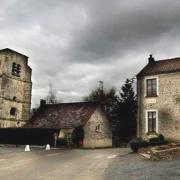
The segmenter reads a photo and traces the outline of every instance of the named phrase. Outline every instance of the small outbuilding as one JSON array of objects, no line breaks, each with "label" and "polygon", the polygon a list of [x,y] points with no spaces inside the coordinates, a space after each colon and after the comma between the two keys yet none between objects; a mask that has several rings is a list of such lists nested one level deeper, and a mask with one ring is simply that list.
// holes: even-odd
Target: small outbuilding
[{"label": "small outbuilding", "polygon": [[41,103],[41,106],[25,127],[36,128],[50,128],[55,129],[60,128],[59,138],[65,139],[69,141],[79,134],[82,138],[80,144],[85,148],[109,147],[113,146],[112,145],[112,135],[109,121],[107,117],[103,111],[98,103],[86,102],[78,102],[74,103],[70,103],[50,104]]}]

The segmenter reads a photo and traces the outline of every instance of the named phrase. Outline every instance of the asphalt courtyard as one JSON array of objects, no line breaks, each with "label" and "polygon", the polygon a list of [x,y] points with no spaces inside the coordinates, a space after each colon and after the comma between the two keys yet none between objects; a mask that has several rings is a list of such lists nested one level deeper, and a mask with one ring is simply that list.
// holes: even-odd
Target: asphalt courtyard
[{"label": "asphalt courtyard", "polygon": [[170,160],[155,162],[148,161],[143,159],[139,155],[131,153],[130,149],[126,148],[106,149],[87,150],[75,149],[70,150],[57,149],[53,149],[49,151],[45,151],[45,149],[41,148],[31,148],[31,152],[24,152],[24,148],[10,148],[0,147],[0,179],[7,180],[34,180],[38,179],[43,180],[88,180],[151,180],[149,179],[158,180],[180,180],[180,158],[174,160]]}]

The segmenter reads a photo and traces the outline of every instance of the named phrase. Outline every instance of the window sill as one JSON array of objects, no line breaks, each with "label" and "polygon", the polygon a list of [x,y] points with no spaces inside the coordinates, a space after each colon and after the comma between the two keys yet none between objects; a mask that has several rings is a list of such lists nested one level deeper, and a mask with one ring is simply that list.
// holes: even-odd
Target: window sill
[{"label": "window sill", "polygon": [[152,96],[145,96],[145,98],[157,98],[158,96],[159,95],[156,95]]},{"label": "window sill", "polygon": [[18,74],[12,73],[12,75],[19,78],[21,76]]},{"label": "window sill", "polygon": [[155,131],[149,131],[145,134],[149,135],[153,135],[158,133]]}]

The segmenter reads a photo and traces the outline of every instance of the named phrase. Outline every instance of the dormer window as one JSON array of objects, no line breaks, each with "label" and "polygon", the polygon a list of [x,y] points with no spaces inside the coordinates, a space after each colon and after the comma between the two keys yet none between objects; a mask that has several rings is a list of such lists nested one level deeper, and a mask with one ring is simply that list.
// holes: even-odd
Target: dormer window
[{"label": "dormer window", "polygon": [[19,77],[20,77],[21,65],[14,62],[13,61],[12,68],[12,75]]},{"label": "dormer window", "polygon": [[153,78],[151,79],[146,79],[146,93],[147,97],[153,97],[157,96],[157,78]]}]

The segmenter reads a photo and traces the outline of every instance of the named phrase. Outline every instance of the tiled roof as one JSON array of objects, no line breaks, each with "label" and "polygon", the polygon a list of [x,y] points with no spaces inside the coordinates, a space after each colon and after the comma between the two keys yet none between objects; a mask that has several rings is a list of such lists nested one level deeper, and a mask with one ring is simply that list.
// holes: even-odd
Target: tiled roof
[{"label": "tiled roof", "polygon": [[180,72],[180,57],[178,58],[168,59],[155,61],[147,64],[138,74],[137,77],[139,77],[149,75],[164,74],[169,73]]},{"label": "tiled roof", "polygon": [[40,108],[35,115],[31,118],[29,123],[24,126],[24,127],[28,128],[72,128],[76,126],[85,124],[89,119],[96,109],[97,109],[98,105],[97,103],[85,102],[80,102],[76,103],[71,103],[51,104],[47,104]]}]

